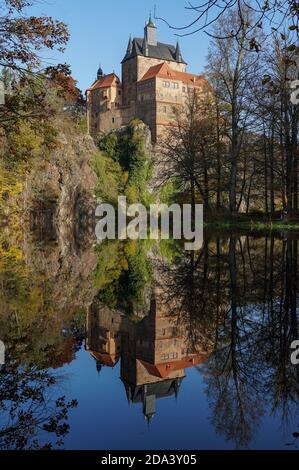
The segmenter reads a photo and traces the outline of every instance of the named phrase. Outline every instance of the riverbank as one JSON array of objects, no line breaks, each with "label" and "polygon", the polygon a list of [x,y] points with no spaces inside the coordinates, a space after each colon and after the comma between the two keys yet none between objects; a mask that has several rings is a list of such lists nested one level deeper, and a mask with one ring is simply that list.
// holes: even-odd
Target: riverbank
[{"label": "riverbank", "polygon": [[204,227],[210,229],[242,229],[260,231],[269,230],[267,231],[284,230],[290,230],[299,231],[299,218],[281,220],[277,218],[273,219],[266,218],[266,216],[259,215],[253,214],[241,214],[235,217],[222,217],[216,216],[213,218],[210,216],[204,223]]}]

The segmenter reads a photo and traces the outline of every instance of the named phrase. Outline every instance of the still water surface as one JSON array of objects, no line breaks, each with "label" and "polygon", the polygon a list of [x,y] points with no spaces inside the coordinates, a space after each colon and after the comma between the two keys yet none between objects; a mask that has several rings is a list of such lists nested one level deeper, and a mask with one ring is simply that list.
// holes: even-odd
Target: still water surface
[{"label": "still water surface", "polygon": [[184,252],[175,242],[163,242],[159,247],[148,242],[114,242],[98,247],[88,244],[64,246],[57,240],[38,240],[29,238],[21,243],[1,235],[0,282],[0,338],[6,345],[5,365],[0,368],[0,449],[57,448],[76,449],[297,449],[299,442],[298,389],[299,369],[290,362],[290,343],[298,337],[298,235],[281,233],[274,235],[206,232],[203,249],[195,253]]}]

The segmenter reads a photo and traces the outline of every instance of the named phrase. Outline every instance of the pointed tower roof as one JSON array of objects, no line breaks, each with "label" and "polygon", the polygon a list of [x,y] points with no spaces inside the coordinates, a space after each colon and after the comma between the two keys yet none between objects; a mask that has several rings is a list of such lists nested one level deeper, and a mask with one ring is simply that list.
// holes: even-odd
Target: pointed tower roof
[{"label": "pointed tower roof", "polygon": [[184,60],[183,60],[181,51],[180,46],[178,40],[176,46],[175,57],[176,61],[182,63],[180,62],[184,62]]},{"label": "pointed tower roof", "polygon": [[131,35],[130,35],[127,48],[127,53],[130,54],[132,53],[132,50],[133,44]]},{"label": "pointed tower roof", "polygon": [[131,35],[130,35],[127,47],[126,54],[124,58],[124,60],[125,60],[131,57],[133,49],[133,43]]},{"label": "pointed tower roof", "polygon": [[158,42],[157,32],[157,28],[153,21],[151,14],[150,13],[149,19],[146,23],[144,30],[144,35],[142,38],[138,37],[130,38],[127,48],[125,56],[122,61],[122,63],[133,58],[137,56],[146,56],[152,58],[159,59],[164,61],[175,62],[186,64],[186,63],[183,59],[179,45],[176,46],[164,43]]},{"label": "pointed tower roof", "polygon": [[149,50],[147,37],[145,35],[142,46],[142,51],[144,56],[148,56],[149,54]]},{"label": "pointed tower roof", "polygon": [[147,26],[151,27],[156,28],[156,26],[153,21],[152,18],[152,14],[150,10],[149,19],[147,23]]}]

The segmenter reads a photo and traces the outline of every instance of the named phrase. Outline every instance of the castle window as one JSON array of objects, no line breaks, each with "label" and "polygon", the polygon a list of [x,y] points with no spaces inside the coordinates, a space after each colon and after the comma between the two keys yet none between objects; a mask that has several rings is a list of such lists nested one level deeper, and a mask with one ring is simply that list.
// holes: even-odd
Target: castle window
[{"label": "castle window", "polygon": [[121,95],[121,90],[120,91],[119,89],[118,94]]},{"label": "castle window", "polygon": [[176,353],[170,353],[169,357],[171,358],[169,359],[177,359],[178,357],[178,353],[174,352]]},{"label": "castle window", "polygon": [[185,92],[186,92],[186,88],[187,87],[183,86],[182,91]]},{"label": "castle window", "polygon": [[[112,117],[112,123],[115,123],[115,119],[116,118]],[[112,321],[113,323],[113,320]]]},{"label": "castle window", "polygon": [[167,113],[167,107],[165,106],[162,107],[162,112],[165,113]]},{"label": "castle window", "polygon": [[169,355],[167,354],[162,354],[161,356],[161,360],[168,360],[169,359]]}]

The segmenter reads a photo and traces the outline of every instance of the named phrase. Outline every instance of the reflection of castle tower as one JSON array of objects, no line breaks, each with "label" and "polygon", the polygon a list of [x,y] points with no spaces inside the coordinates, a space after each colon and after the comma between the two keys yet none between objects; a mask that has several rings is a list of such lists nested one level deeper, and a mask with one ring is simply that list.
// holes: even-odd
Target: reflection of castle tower
[{"label": "reflection of castle tower", "polygon": [[102,308],[100,312],[93,305],[90,309],[87,320],[86,350],[88,350],[95,359],[97,363],[97,369],[101,364],[110,367],[114,367],[117,363],[119,359],[121,350],[121,333],[122,329],[121,325],[122,319],[126,320],[126,317],[107,308]]},{"label": "reflection of castle tower", "polygon": [[207,352],[199,353],[188,350],[185,326],[176,324],[176,319],[168,313],[159,301],[159,294],[156,290],[152,300],[149,315],[137,324],[130,321],[125,315],[120,312],[110,310],[106,307],[98,308],[92,307],[88,315],[87,325],[86,348],[98,362],[113,368],[121,354],[121,378],[124,384],[128,401],[132,403],[142,403],[144,417],[149,421],[156,413],[156,399],[173,396],[177,397],[180,389],[181,383],[185,376],[185,369],[191,367],[204,361],[207,356]]}]

